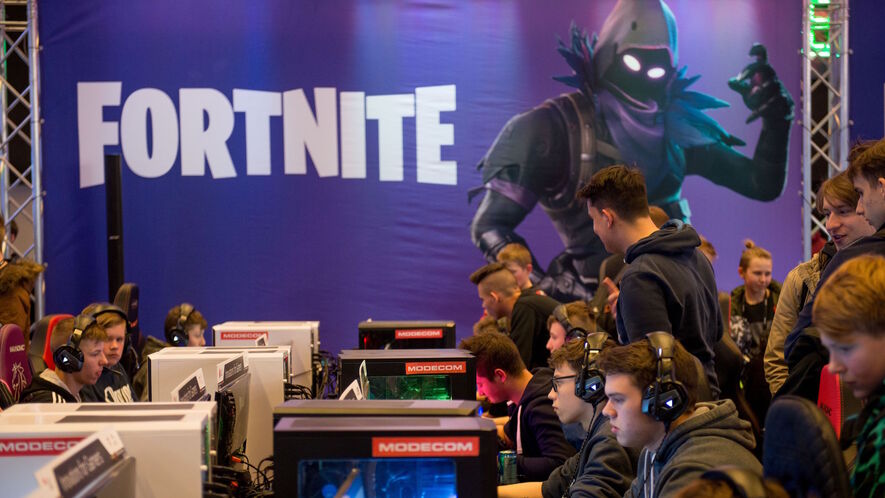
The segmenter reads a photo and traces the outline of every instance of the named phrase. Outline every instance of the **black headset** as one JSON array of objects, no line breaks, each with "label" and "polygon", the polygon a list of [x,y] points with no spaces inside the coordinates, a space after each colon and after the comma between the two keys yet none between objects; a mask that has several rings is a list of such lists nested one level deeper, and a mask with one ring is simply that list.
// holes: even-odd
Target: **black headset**
[{"label": "black headset", "polygon": [[667,332],[651,332],[646,335],[650,348],[656,356],[656,376],[654,382],[646,388],[642,401],[642,412],[668,425],[687,409],[687,394],[684,385],[676,379],[674,359],[675,347],[675,338]]},{"label": "black headset", "polygon": [[66,343],[58,348],[53,353],[53,358],[56,368],[66,373],[75,373],[82,370],[84,361],[84,357],[82,352],[79,347],[82,335],[88,328],[97,323],[98,316],[107,313],[112,313],[117,314],[125,320],[127,319],[126,314],[118,306],[107,304],[100,304],[89,314],[81,314],[74,318],[73,332]]},{"label": "black headset", "polygon": [[168,342],[174,346],[181,347],[187,346],[189,341],[187,332],[185,330],[185,325],[188,319],[195,309],[192,304],[184,302],[179,307],[179,317],[176,323],[170,329],[166,330],[165,335]]},{"label": "black headset", "polygon": [[577,338],[580,339],[585,339],[588,333],[584,328],[573,325],[568,317],[565,304],[560,304],[554,308],[552,314],[557,321],[566,331],[566,341]]},{"label": "black headset", "polygon": [[595,360],[599,353],[603,348],[605,343],[609,340],[609,335],[605,332],[595,332],[585,336],[584,341],[584,353],[581,368],[575,383],[575,395],[584,401],[589,403],[596,404],[604,398],[604,375],[596,366]]},{"label": "black headset", "polygon": [[731,489],[735,495],[741,498],[767,498],[767,492],[762,479],[759,475],[746,469],[734,466],[725,466],[706,471],[701,477],[709,481],[717,481],[726,483]]}]

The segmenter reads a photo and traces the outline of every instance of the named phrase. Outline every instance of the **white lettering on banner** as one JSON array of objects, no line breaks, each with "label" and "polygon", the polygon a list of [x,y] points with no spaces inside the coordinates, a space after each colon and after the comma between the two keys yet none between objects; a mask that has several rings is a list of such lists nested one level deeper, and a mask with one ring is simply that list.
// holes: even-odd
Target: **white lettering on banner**
[{"label": "white lettering on banner", "polygon": [[275,92],[233,89],[233,107],[235,112],[244,112],[246,121],[246,163],[247,175],[271,175],[270,137],[270,117],[282,115],[282,101],[279,93]]},{"label": "white lettering on banner", "polygon": [[271,176],[271,119],[282,117],[283,135],[283,174],[290,175],[307,175],[307,154],[311,157],[317,176],[366,180],[366,120],[378,121],[378,180],[404,182],[404,119],[415,118],[416,178],[418,183],[457,185],[457,161],[442,161],[442,147],[454,145],[454,124],[440,122],[441,113],[457,110],[455,85],[417,87],[414,93],[368,96],[363,92],[338,92],[336,88],[313,88],[313,110],[303,88],[280,92],[234,88],[231,99],[215,88],[180,88],[178,95],[178,110],[169,95],[157,88],[139,88],[127,96],[122,106],[119,122],[104,118],[105,112],[121,106],[122,82],[77,82],[77,97],[80,188],[104,184],[104,147],[120,145],[126,162],[134,174],[144,178],[156,178],[169,173],[180,154],[181,176],[205,176],[207,165],[212,178],[234,178],[238,174],[227,144],[235,131],[235,113],[245,114],[246,176]]},{"label": "white lettering on banner", "polygon": [[120,105],[122,82],[78,82],[77,87],[78,134],[79,142],[80,180],[80,188],[104,184],[104,145],[117,145],[119,141],[119,125],[115,122],[104,122],[103,117],[103,108]]},{"label": "white lettering on banner", "polygon": [[[178,152],[179,140],[178,119],[174,103],[164,92],[153,88],[145,88],[132,92],[123,105],[120,127],[129,131],[121,136],[121,148],[131,170],[141,177],[154,178],[162,176],[169,172],[173,166]],[[151,132],[153,148],[152,154],[148,153],[147,131],[148,113],[151,118]]]},{"label": "white lettering on banner", "polygon": [[[204,168],[207,163],[214,178],[231,178],[237,175],[226,142],[234,129],[234,115],[230,102],[220,91],[209,88],[179,89],[181,148],[181,164],[183,176],[203,176],[205,172]],[[208,124],[204,120],[204,114],[208,119]]]}]

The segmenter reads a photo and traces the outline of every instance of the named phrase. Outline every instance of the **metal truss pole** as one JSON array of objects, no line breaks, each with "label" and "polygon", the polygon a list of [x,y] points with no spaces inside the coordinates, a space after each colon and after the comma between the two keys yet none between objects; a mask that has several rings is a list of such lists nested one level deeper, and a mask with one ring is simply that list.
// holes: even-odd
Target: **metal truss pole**
[{"label": "metal truss pole", "polygon": [[[0,213],[8,227],[14,221],[24,230],[32,227],[32,236],[24,243],[21,236],[5,245],[5,256],[30,257],[39,263],[43,262],[42,184],[41,126],[39,102],[39,55],[40,45],[37,27],[37,0],[0,0],[0,66],[2,70],[0,77],[0,106],[2,113],[0,132]],[[37,320],[44,315],[45,298],[42,274],[34,287],[35,313]]]},{"label": "metal truss pole", "polygon": [[[817,177],[828,178],[845,170],[849,151],[848,56],[850,52],[848,44],[848,0],[803,0],[803,156],[803,252],[805,261],[811,257],[812,234],[824,229],[825,220],[814,213],[815,193],[811,191],[813,182]],[[820,109],[812,96],[819,92],[826,92],[826,109]],[[815,175],[814,165],[823,165],[825,170]]]}]

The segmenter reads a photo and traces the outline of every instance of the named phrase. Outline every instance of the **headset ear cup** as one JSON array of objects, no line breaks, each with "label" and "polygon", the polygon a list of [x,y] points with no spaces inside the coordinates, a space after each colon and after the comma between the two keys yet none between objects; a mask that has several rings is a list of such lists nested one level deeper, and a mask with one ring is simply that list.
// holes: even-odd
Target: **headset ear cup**
[{"label": "headset ear cup", "polygon": [[58,348],[53,354],[53,360],[56,366],[56,368],[66,373],[75,373],[81,371],[83,367],[84,359],[82,351],[66,344]]},{"label": "headset ear cup", "polygon": [[187,346],[188,342],[187,334],[179,327],[176,327],[169,331],[167,339],[171,345],[178,347],[182,347]]},{"label": "headset ear cup", "polygon": [[[580,376],[580,383],[576,383],[576,395],[586,402],[596,404],[604,397],[604,376],[601,371],[594,369],[588,369]],[[580,387],[580,394],[578,391]]]},{"label": "headset ear cup", "polygon": [[683,385],[678,382],[671,381],[660,383],[657,390],[654,383],[646,388],[645,392],[642,399],[642,412],[661,422],[671,422],[677,418],[685,411],[686,407],[685,401],[687,398],[687,394]]}]

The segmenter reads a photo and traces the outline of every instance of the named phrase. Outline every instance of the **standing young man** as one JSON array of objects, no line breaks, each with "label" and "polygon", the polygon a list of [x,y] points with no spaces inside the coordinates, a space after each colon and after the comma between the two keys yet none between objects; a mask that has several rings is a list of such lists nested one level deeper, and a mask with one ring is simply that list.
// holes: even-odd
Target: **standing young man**
[{"label": "standing young man", "polygon": [[[80,315],[74,318],[69,318],[59,321],[54,330],[50,343],[56,365],[55,370],[45,369],[21,394],[21,403],[81,403],[80,391],[85,387],[94,385],[98,380],[107,361],[104,355],[104,345],[107,339],[107,334],[91,315]],[[60,356],[59,348],[65,348],[64,358]]]},{"label": "standing young man", "polygon": [[83,314],[95,316],[98,323],[106,332],[108,338],[104,345],[104,352],[107,363],[95,385],[85,387],[81,392],[82,401],[123,403],[134,402],[129,378],[125,370],[119,362],[124,351],[127,329],[127,317],[124,311],[118,307],[109,303],[92,303],[83,310]]},{"label": "standing young man", "polygon": [[484,309],[488,315],[496,319],[508,318],[511,338],[516,345],[523,362],[530,370],[546,367],[549,354],[545,346],[548,339],[548,335],[546,326],[548,318],[559,303],[551,298],[531,292],[522,293],[513,274],[501,263],[490,263],[476,270],[470,277],[471,282],[475,284]]},{"label": "standing young man", "polygon": [[573,340],[553,352],[550,362],[554,369],[551,389],[548,396],[553,401],[553,408],[562,424],[580,423],[583,429],[584,436],[579,453],[572,456],[562,465],[554,470],[544,482],[530,482],[498,487],[498,498],[541,497],[545,498],[622,497],[634,477],[634,460],[617,441],[611,432],[607,418],[601,412],[606,400],[604,392],[604,378],[596,366],[596,358],[601,350],[616,345],[604,331],[588,335],[586,340]]},{"label": "standing young man", "polygon": [[[839,250],[821,274],[817,289],[821,288],[831,274],[837,270],[843,263],[860,255],[870,253],[885,255],[885,138],[880,140],[864,142],[854,146],[849,155],[849,165],[847,174],[859,196],[856,209],[857,214],[861,215],[877,230],[871,236],[861,238],[849,246]],[[811,326],[814,296],[801,311],[794,327],[787,337],[784,348],[785,356],[789,360],[791,352],[807,327]],[[813,337],[810,342],[818,342],[817,338]]]},{"label": "standing young man", "polygon": [[641,171],[621,165],[606,167],[595,174],[577,195],[587,201],[588,213],[593,222],[593,230],[611,253],[623,253],[628,266],[620,280],[620,292],[616,306],[616,320],[619,342],[624,344],[642,339],[648,333],[656,331],[670,332],[702,363],[712,394],[718,397],[719,390],[714,364],[713,346],[722,338],[723,327],[717,289],[712,267],[707,259],[698,249],[701,240],[693,227],[672,219],[659,229],[650,217],[645,182]]},{"label": "standing young man", "polygon": [[459,347],[475,354],[477,391],[492,403],[511,402],[508,407],[509,419],[500,432],[503,448],[517,451],[517,473],[520,481],[538,481],[547,478],[553,470],[575,453],[575,449],[567,442],[558,419],[554,413],[551,401],[547,396],[550,390],[553,373],[549,368],[541,368],[528,372],[513,341],[505,335],[492,333],[473,336],[462,341]]},{"label": "standing young man", "polygon": [[662,332],[653,332],[643,339],[627,345],[605,349],[596,362],[605,375],[605,392],[608,400],[602,412],[610,419],[611,429],[620,444],[626,447],[641,449],[636,477],[624,498],[651,498],[671,496],[708,470],[721,465],[736,465],[761,474],[761,465],[752,452],[755,442],[748,422],[740,419],[731,399],[697,404],[698,394],[697,376],[693,358],[672,335]]}]

